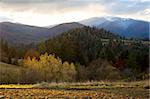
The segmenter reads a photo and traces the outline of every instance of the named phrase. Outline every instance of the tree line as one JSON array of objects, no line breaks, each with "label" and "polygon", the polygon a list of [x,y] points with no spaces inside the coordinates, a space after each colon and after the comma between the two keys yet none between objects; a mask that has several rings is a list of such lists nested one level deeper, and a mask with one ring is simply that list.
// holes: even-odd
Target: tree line
[{"label": "tree line", "polygon": [[[28,68],[29,66],[31,71],[33,69],[30,67],[37,67],[39,64],[42,68],[42,72],[36,74],[40,75],[42,75],[37,77],[44,78],[41,80],[48,81],[75,81],[108,80],[116,80],[120,79],[131,80],[145,79],[148,78],[149,58],[149,46],[145,45],[140,42],[132,42],[129,44],[124,44],[126,43],[122,40],[123,38],[110,32],[103,29],[100,29],[88,27],[82,27],[84,28],[79,28],[71,30],[67,32],[50,39],[39,43],[40,44],[34,45],[36,44],[30,44],[30,45],[17,48],[13,47],[8,48],[8,53],[4,50],[7,44],[3,42],[3,47],[1,47],[1,51],[3,51],[8,54],[10,49],[14,48],[16,53],[14,56],[4,55],[2,55],[4,59],[0,60],[3,61],[13,64],[13,60],[12,59],[18,59],[16,60],[22,59],[22,64],[23,66],[27,65]],[[57,62],[62,65],[59,67],[63,68],[63,64],[67,64],[69,66],[68,67],[72,65],[75,69],[73,70],[74,72],[72,79],[65,79],[62,77],[52,72],[48,69],[45,69],[50,67],[51,66],[56,66],[54,65],[50,65],[49,61],[50,60],[44,59],[48,61],[42,64],[42,62],[41,57],[55,57],[50,55],[54,55],[60,57]],[[108,43],[104,43],[102,39],[108,39]],[[35,69],[34,72],[35,74],[35,71],[40,71],[40,69]],[[17,61],[15,64],[19,65],[21,64]],[[50,76],[43,76],[41,76],[45,74],[44,73],[48,75]],[[50,75],[55,75],[53,79]],[[67,73],[67,69],[65,70],[63,71]],[[5,56],[8,58],[5,61]],[[45,54],[45,56],[42,56],[42,54]],[[56,78],[58,77],[56,76],[60,77],[62,78]],[[115,39],[116,41],[113,40]],[[11,62],[10,61],[11,58]]]}]

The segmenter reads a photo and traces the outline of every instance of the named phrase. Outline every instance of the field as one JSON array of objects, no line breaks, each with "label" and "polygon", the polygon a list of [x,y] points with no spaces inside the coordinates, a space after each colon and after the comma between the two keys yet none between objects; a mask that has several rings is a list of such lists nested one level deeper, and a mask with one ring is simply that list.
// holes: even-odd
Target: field
[{"label": "field", "polygon": [[10,70],[14,72],[15,71],[19,70],[20,69],[19,66],[14,65],[10,64],[5,64],[7,63],[0,62],[0,69],[1,71],[0,72],[8,70],[9,72]]},{"label": "field", "polygon": [[[93,82],[65,83],[48,83],[44,82],[35,84],[25,84],[27,85],[19,84],[1,84],[0,87],[0,99],[40,99],[56,98],[67,99],[81,99],[79,98],[86,99],[96,99],[94,98],[101,99],[101,98],[108,99],[148,99],[149,97],[149,80],[144,80],[146,81],[127,82],[119,81],[114,82],[106,81]],[[3,78],[3,77],[7,76],[11,75],[12,80],[15,79],[17,78],[13,77],[12,73],[19,73],[19,70],[20,72],[22,68],[18,66],[6,64],[1,62],[0,65],[0,75],[2,80]]]},{"label": "field", "polygon": [[6,98],[9,99],[15,98],[16,99],[21,99],[19,98],[26,99],[36,99],[41,98],[39,99],[55,98],[76,99],[80,98],[85,99],[95,98],[100,99],[100,98],[111,99],[111,98],[116,99],[148,99],[149,97],[149,89],[148,80],[144,81],[134,82],[105,82],[95,82],[77,83],[45,83],[45,82],[37,84],[29,85],[6,85],[0,85],[0,99]]},{"label": "field", "polygon": [[21,78],[20,74],[21,76],[21,70],[23,70],[23,68],[19,66],[8,64],[1,62],[0,63],[0,84],[2,84],[4,82],[8,82],[9,83],[13,81],[16,83],[21,79],[20,76]]}]

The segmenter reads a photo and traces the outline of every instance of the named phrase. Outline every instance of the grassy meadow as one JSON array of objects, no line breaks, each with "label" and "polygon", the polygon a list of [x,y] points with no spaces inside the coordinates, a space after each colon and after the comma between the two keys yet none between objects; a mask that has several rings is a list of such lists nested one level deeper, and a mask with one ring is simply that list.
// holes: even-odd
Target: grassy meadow
[{"label": "grassy meadow", "polygon": [[[58,98],[65,99],[63,98],[80,99],[86,99],[93,98],[91,99],[100,98],[104,98],[109,99],[114,98],[116,99],[120,98],[125,99],[148,99],[149,97],[149,80],[145,80],[141,81],[129,82],[121,81],[117,81],[109,82],[111,81],[106,81],[78,82],[66,82],[58,83],[54,82],[48,83],[44,82],[33,84],[1,84],[0,87],[0,99],[6,99],[4,98],[11,99],[21,99],[19,98],[28,99],[46,98],[45,99],[51,98]],[[0,64],[1,78],[2,79],[6,77],[7,75],[9,78],[9,80],[18,79],[17,77],[20,76],[20,72],[21,72],[23,68],[18,66],[7,64],[1,62]]]},{"label": "grassy meadow", "polygon": [[12,98],[18,99],[20,98],[29,99],[42,98],[46,99],[50,98],[59,98],[64,99],[68,98],[75,99],[79,99],[83,98],[87,99],[92,98],[104,98],[109,99],[113,98],[118,99],[148,99],[149,97],[149,84],[148,86],[149,81],[147,80],[143,81],[129,82],[114,82],[104,81],[96,82],[70,83],[48,83],[44,82],[35,84],[23,85],[18,84],[0,85],[0,96],[2,99],[5,98],[11,99]]}]

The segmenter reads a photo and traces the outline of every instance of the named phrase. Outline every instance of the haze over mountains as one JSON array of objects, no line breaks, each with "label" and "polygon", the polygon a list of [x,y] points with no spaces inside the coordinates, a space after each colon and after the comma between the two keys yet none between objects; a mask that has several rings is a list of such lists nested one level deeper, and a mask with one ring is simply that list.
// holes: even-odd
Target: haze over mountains
[{"label": "haze over mountains", "polygon": [[111,17],[110,17],[96,17],[92,18],[81,21],[79,22],[81,23],[88,26],[94,26],[99,28],[103,28],[110,31],[118,34],[122,36],[128,37],[139,38],[149,38],[149,26],[150,22],[143,21],[139,20],[136,20],[128,18]]},{"label": "haze over mountains", "polygon": [[93,27],[94,26],[98,28],[103,28],[112,32],[120,35],[121,36],[137,38],[143,38],[141,39],[148,38],[149,38],[149,22],[137,20],[124,18],[114,17],[96,17],[88,19],[79,22],[63,23],[64,24],[55,25],[51,27],[41,27],[25,25],[16,23],[6,22],[1,22],[0,25],[0,37],[5,39],[9,42],[14,43],[20,43],[27,44],[39,42],[43,40],[46,40],[50,38],[58,35],[68,31],[72,29],[79,28],[81,28],[85,26],[89,26]]}]

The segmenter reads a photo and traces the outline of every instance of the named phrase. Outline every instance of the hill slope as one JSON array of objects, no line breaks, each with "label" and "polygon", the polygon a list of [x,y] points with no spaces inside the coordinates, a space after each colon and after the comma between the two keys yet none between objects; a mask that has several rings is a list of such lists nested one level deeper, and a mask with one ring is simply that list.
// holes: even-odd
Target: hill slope
[{"label": "hill slope", "polygon": [[112,17],[94,17],[96,18],[92,18],[81,21],[79,22],[85,25],[98,27],[99,28],[103,28],[110,31],[118,34],[122,36],[128,37],[141,38],[149,38],[149,22],[138,20],[130,19],[126,18]]},{"label": "hill slope", "polygon": [[8,42],[15,43],[21,43],[26,44],[39,42],[55,36],[67,31],[71,29],[78,28],[84,27],[82,26],[84,25],[77,23],[73,22],[71,23],[67,23],[61,24],[51,28],[38,27],[25,25],[21,24],[7,22],[4,22],[0,23],[0,37],[7,40]]},{"label": "hill slope", "polygon": [[[109,32],[110,31],[105,31],[104,29],[100,29],[88,27],[85,26],[85,27],[79,29],[73,29],[56,37],[52,39],[47,40],[45,43],[45,49],[48,53],[55,53],[57,57],[58,56],[63,60],[71,62],[75,62],[77,61],[81,63],[88,63],[90,60],[95,59],[98,55],[98,50],[102,44],[101,41],[103,39],[115,39],[120,38],[119,36]],[[44,45],[40,45],[40,46],[44,46]]]},{"label": "hill slope", "polygon": [[19,79],[20,73],[23,68],[15,65],[8,64],[1,62],[0,63],[0,84],[2,84],[6,82],[11,83],[13,81],[15,83],[17,83],[18,79]]}]

